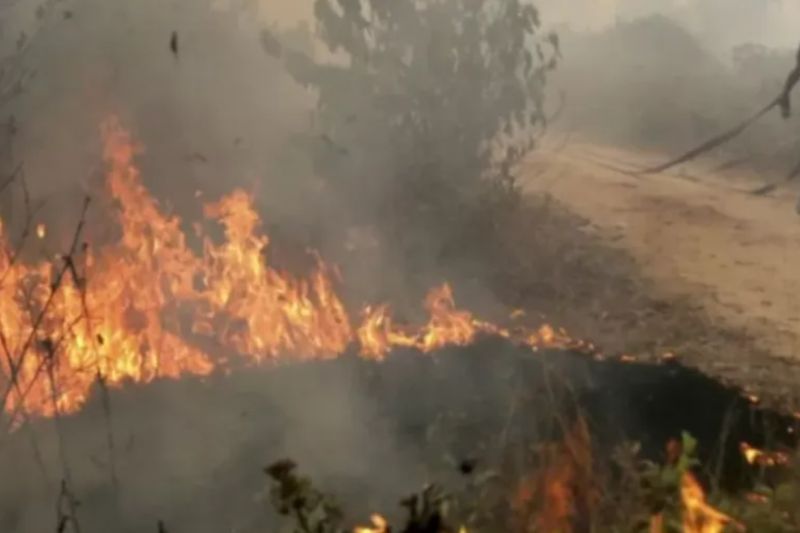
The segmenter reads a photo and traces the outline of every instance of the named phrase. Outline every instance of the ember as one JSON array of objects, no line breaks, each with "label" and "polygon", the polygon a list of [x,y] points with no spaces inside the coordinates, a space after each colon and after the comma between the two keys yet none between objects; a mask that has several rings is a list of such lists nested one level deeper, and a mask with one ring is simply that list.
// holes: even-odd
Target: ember
[{"label": "ember", "polygon": [[375,514],[371,516],[372,526],[365,527],[361,526],[354,528],[354,533],[387,533],[389,529],[387,521],[381,515]]},{"label": "ember", "polygon": [[745,442],[742,442],[740,446],[743,455],[748,463],[752,465],[765,466],[769,467],[788,464],[790,460],[787,454],[780,452],[772,452],[759,449],[752,446]]}]

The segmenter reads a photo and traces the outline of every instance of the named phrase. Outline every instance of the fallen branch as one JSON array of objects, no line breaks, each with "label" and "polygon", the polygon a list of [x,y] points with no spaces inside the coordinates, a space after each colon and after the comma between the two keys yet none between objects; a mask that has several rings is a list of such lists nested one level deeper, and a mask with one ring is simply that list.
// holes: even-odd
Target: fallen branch
[{"label": "fallen branch", "polygon": [[791,93],[800,80],[800,46],[797,53],[795,69],[788,75],[781,93],[765,106],[757,112],[731,129],[705,142],[674,159],[659,165],[640,170],[638,174],[653,174],[660,173],[692,160],[728,142],[738,136],[762,117],[777,107],[781,109],[782,116],[787,119],[791,114]]}]

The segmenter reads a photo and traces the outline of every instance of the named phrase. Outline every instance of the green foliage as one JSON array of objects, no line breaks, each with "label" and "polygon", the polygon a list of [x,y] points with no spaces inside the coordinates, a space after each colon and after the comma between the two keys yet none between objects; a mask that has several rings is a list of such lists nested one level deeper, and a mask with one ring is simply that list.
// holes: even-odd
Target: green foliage
[{"label": "green foliage", "polygon": [[553,35],[541,35],[538,10],[523,0],[498,0],[480,3],[469,0],[316,0],[315,11],[319,38],[327,49],[328,58],[322,61],[283,46],[268,31],[262,35],[266,50],[281,57],[292,76],[319,96],[315,116],[316,131],[310,139],[317,170],[352,216],[353,223],[373,224],[396,239],[412,236],[414,227],[447,239],[465,224],[510,206],[516,196],[511,168],[534,144],[536,134],[545,123],[544,90],[547,72],[556,67],[559,40]]},{"label": "green foliage", "polygon": [[619,472],[617,483],[604,487],[605,509],[600,518],[604,529],[617,532],[648,531],[654,517],[661,516],[663,520],[663,533],[681,533],[681,511],[680,488],[683,475],[699,465],[696,458],[697,442],[691,435],[684,433],[680,442],[675,441],[668,445],[666,462],[660,464],[639,458],[639,446],[635,444],[620,447],[612,459]]},{"label": "green foliage", "polygon": [[[669,449],[680,453],[671,457],[662,465],[637,459],[638,447],[634,446],[619,449],[614,459],[623,472],[622,481],[614,489],[608,503],[616,512],[606,515],[604,530],[623,532],[636,531],[648,531],[651,518],[660,514],[663,518],[663,533],[679,533],[683,531],[681,524],[682,503],[680,493],[682,479],[685,473],[701,467],[696,457],[697,441],[684,432],[680,445]],[[800,530],[800,469],[796,463],[785,467],[781,481],[773,484],[759,483],[752,492],[739,494],[710,494],[709,499],[714,507],[745,525],[747,530],[768,533],[788,533]]]}]

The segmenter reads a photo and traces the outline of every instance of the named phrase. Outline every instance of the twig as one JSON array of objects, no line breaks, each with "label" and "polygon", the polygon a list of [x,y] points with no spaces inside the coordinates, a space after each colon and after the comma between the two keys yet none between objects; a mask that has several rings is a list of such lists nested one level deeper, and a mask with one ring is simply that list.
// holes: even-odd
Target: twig
[{"label": "twig", "polygon": [[726,412],[724,417],[718,441],[718,453],[716,457],[716,464],[713,470],[712,482],[714,486],[715,491],[719,490],[719,486],[726,458],[726,444],[736,421],[738,415],[737,410],[737,404],[738,398],[734,398]]},{"label": "twig", "polygon": [[118,488],[118,479],[116,471],[115,446],[113,427],[113,421],[110,397],[106,383],[105,378],[98,369],[97,372],[97,382],[100,388],[101,392],[102,405],[107,429],[107,444],[109,455],[109,467],[112,486],[115,490]]},{"label": "twig", "polygon": [[[54,420],[58,444],[58,450],[63,474],[58,513],[59,519],[59,524],[66,523],[63,517],[68,516],[68,522],[72,525],[73,533],[81,533],[81,530],[77,514],[77,502],[70,489],[72,483],[70,470],[66,455],[65,442],[62,425],[61,415],[58,403],[59,394],[54,369],[56,357],[56,352],[52,345],[48,345],[46,355],[47,361],[47,373],[49,380],[51,391],[51,399],[54,411]],[[64,514],[61,505],[62,501],[66,503],[68,510],[68,514]]]},{"label": "twig", "polygon": [[22,170],[24,164],[19,163],[11,173],[5,178],[0,183],[0,193],[4,192],[6,188],[10,186],[16,179]]},{"label": "twig", "polygon": [[755,195],[765,195],[773,191],[778,188],[781,183],[788,183],[795,179],[796,177],[800,176],[800,160],[794,168],[788,173],[782,181],[770,183],[752,190],[751,193]]},{"label": "twig", "polygon": [[56,514],[57,518],[56,525],[56,533],[65,533],[68,525],[72,525],[72,529],[74,533],[80,533],[80,526],[75,512],[77,508],[77,502],[70,490],[66,480],[62,480],[60,491],[56,506]]},{"label": "twig", "polygon": [[[18,374],[43,321],[57,293],[60,288],[68,269],[68,264],[64,260],[64,264],[58,272],[52,285],[50,293],[42,308],[33,322],[31,329],[21,349],[16,363],[11,365],[9,378],[12,382],[7,385],[0,401],[0,409],[5,410],[7,403],[8,397],[13,389],[18,378]],[[85,200],[82,213],[69,250],[65,257],[73,257],[85,224],[86,216],[90,202],[90,198],[88,196]]]}]

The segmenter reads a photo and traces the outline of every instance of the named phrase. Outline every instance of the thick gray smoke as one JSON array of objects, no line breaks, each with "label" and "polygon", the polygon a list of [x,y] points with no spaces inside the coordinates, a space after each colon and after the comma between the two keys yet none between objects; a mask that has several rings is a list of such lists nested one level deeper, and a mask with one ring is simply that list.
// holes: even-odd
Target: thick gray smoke
[{"label": "thick gray smoke", "polygon": [[[190,235],[192,222],[201,216],[197,190],[211,200],[240,186],[254,192],[270,234],[302,246],[311,241],[327,256],[324,222],[334,222],[347,205],[331,205],[315,180],[304,149],[294,136],[307,128],[313,97],[289,79],[281,64],[264,53],[259,34],[265,24],[290,26],[310,14],[293,2],[266,5],[198,0],[111,2],[104,0],[78,0],[50,6],[43,21],[26,12],[13,20],[32,36],[25,60],[36,75],[3,111],[14,118],[13,161],[23,165],[25,181],[37,207],[36,221],[46,222],[52,251],[61,251],[72,233],[83,194],[94,195],[97,212],[87,230],[90,236],[105,237],[109,214],[103,212],[101,122],[116,115],[144,150],[138,160],[145,185],[169,212],[180,214]],[[81,506],[86,531],[144,531],[165,516],[181,518],[174,530],[221,531],[213,521],[223,515],[193,502],[200,496],[230,503],[232,493],[242,494],[243,517],[269,506],[261,492],[266,482],[260,467],[287,454],[299,461],[303,470],[332,488],[356,487],[372,476],[380,477],[353,498],[367,506],[383,493],[391,503],[425,482],[418,458],[403,449],[374,408],[371,396],[349,372],[322,372],[296,379],[290,371],[277,379],[227,387],[225,396],[173,383],[158,385],[144,396],[115,394],[110,414],[97,394],[78,421],[40,421],[14,434],[0,437],[0,478],[20,480],[0,490],[0,529],[22,533],[55,529],[60,481],[65,475]],[[390,287],[397,295],[403,278],[377,254],[346,263],[358,285]],[[18,221],[23,214],[17,189],[10,218]],[[353,247],[371,240],[356,231]],[[153,404],[136,405],[148,397]],[[410,297],[417,305],[421,293]]]},{"label": "thick gray smoke", "polygon": [[[38,210],[37,219],[48,223],[53,246],[59,250],[73,230],[83,194],[102,197],[101,122],[115,114],[145,149],[139,160],[145,183],[166,209],[190,221],[201,216],[196,191],[211,200],[240,186],[253,192],[272,229],[301,228],[322,209],[306,156],[293,140],[307,125],[312,98],[287,77],[282,66],[264,53],[258,38],[267,13],[272,23],[296,22],[295,3],[285,2],[286,9],[259,9],[258,5],[187,0],[174,1],[110,2],[103,0],[79,0],[52,6],[43,22],[23,9],[8,20],[8,31],[28,32],[31,41],[25,60],[36,75],[3,111],[14,118],[13,159],[23,165],[26,182]],[[107,426],[101,405],[90,406],[87,425],[77,431],[57,432],[53,422],[39,422],[36,429],[0,437],[0,475],[5,481],[0,496],[0,531],[56,531],[58,487],[67,465],[76,497],[84,501],[86,531],[156,530],[155,521],[183,507],[183,527],[205,532],[207,514],[190,503],[198,490],[242,490],[243,505],[267,510],[269,504],[259,492],[267,482],[260,467],[291,453],[307,473],[322,479],[350,474],[364,478],[380,467],[384,473],[380,486],[398,498],[423,481],[413,473],[414,466],[381,430],[367,394],[354,386],[348,373],[324,374],[309,379],[253,384],[253,390],[235,390],[233,395],[254,396],[270,413],[243,413],[237,398],[206,398],[198,405],[195,393],[166,392],[159,407],[116,407],[121,414]],[[111,491],[108,432],[113,428],[117,458],[119,492]],[[231,487],[215,486],[219,479],[244,466],[250,478],[229,480]],[[10,208],[15,220],[23,214],[18,194]],[[129,524],[103,522],[106,517],[128,516]],[[100,235],[106,222],[86,230]],[[269,420],[281,422],[273,436]],[[167,404],[181,411],[161,414]]]}]

